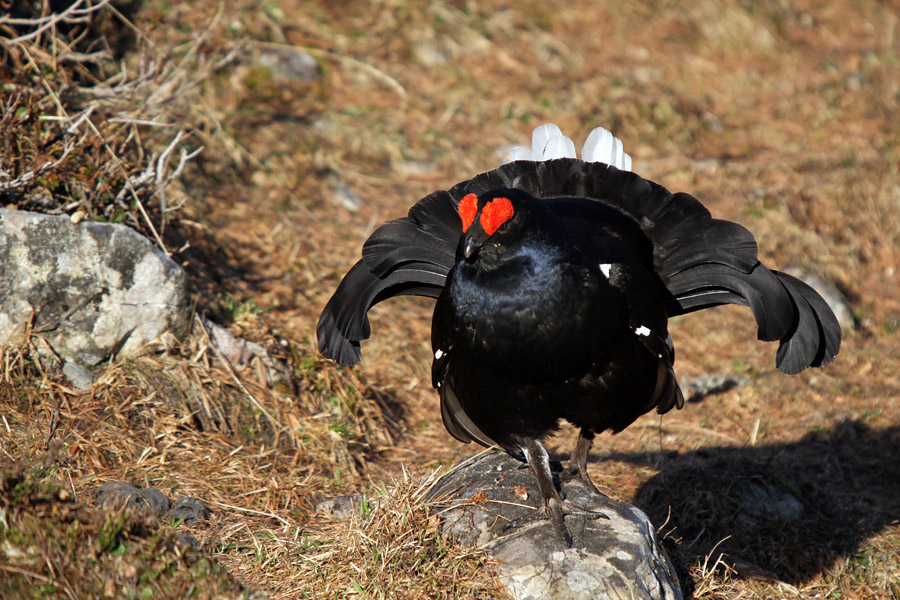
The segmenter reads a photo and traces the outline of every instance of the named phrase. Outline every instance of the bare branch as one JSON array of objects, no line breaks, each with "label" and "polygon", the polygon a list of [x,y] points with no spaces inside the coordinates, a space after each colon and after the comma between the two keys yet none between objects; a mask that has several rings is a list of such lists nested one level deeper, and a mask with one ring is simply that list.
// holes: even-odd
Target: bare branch
[{"label": "bare branch", "polygon": [[[63,149],[63,153],[58,159],[45,163],[36,169],[28,172],[10,181],[4,182],[0,182],[0,193],[9,193],[16,192],[28,186],[37,178],[55,169],[61,165],[75,148],[75,140],[68,140]],[[4,171],[0,176],[5,175]]]},{"label": "bare branch", "polygon": [[24,26],[39,26],[36,30],[8,41],[12,44],[21,44],[32,40],[59,23],[75,23],[86,22],[92,14],[107,4],[112,0],[101,0],[96,4],[91,5],[88,1],[88,6],[81,8],[86,0],[76,0],[66,10],[43,17],[31,19],[15,19],[8,16],[0,17],[0,25]]}]

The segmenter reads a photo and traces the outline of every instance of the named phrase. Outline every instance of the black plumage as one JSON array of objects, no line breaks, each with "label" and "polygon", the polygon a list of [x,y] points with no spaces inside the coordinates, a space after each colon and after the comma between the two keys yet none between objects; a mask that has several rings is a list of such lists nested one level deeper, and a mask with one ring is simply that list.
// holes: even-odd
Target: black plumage
[{"label": "black plumage", "polygon": [[[515,455],[524,456],[536,474],[542,498],[559,533],[571,544],[563,519],[563,501],[553,484],[547,454],[540,442],[565,418],[582,430],[570,462],[572,472],[592,486],[586,470],[587,455],[596,432],[621,430],[654,407],[660,414],[684,403],[673,371],[674,353],[667,330],[667,318],[722,304],[748,305],[757,320],[759,339],[780,342],[775,363],[785,374],[825,365],[837,355],[841,330],[831,310],[816,292],[794,277],[768,269],[758,261],[756,243],[751,233],[736,223],[714,219],[698,200],[603,163],[564,158],[541,162],[516,161],[425,197],[413,206],[408,216],[383,225],[364,244],[361,260],[348,272],[322,313],[317,330],[320,350],[346,367],[360,361],[360,342],[371,334],[366,312],[377,302],[403,293],[437,298],[432,326],[433,384],[440,392],[442,416],[449,433],[461,441],[500,446]],[[485,215],[502,204],[506,211],[499,217]],[[460,202],[467,198],[461,222]]]}]

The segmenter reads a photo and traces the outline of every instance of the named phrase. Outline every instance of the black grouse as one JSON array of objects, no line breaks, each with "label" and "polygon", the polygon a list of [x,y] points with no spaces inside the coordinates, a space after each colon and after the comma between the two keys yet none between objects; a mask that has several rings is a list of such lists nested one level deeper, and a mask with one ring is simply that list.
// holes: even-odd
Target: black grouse
[{"label": "black grouse", "polygon": [[564,522],[566,507],[553,482],[548,455],[541,442],[564,418],[581,429],[569,470],[593,488],[585,465],[594,435],[607,429],[617,433],[654,408],[661,414],[684,403],[673,369],[674,351],[667,329],[667,318],[722,304],[748,305],[757,320],[759,340],[780,341],[775,365],[789,375],[828,364],[839,351],[841,332],[835,316],[821,296],[800,280],[761,265],[752,233],[736,223],[714,219],[699,201],[686,193],[674,193],[629,171],[631,160],[610,132],[597,127],[585,143],[582,160],[575,158],[575,145],[550,123],[534,130],[532,151],[516,150],[514,161],[419,200],[406,217],[381,225],[364,244],[360,261],[347,273],[321,315],[317,331],[320,351],[347,367],[361,360],[360,341],[371,335],[366,311],[382,300],[403,294],[436,297],[432,328],[433,384],[439,391],[444,425],[459,441],[499,446],[528,462],[536,475],[541,498],[557,531],[570,546],[572,542]]}]

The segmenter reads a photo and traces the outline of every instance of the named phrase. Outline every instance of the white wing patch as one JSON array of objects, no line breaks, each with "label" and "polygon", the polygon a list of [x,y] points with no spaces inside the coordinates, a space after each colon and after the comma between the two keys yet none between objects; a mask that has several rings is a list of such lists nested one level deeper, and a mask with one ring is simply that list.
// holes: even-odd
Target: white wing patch
[{"label": "white wing patch", "polygon": [[[543,161],[559,158],[577,158],[576,150],[573,140],[563,135],[559,127],[551,123],[547,123],[534,128],[532,135],[532,144],[531,149],[519,146],[513,148],[508,161],[524,160]],[[617,138],[608,130],[602,127],[597,127],[591,131],[582,148],[582,159],[587,162],[601,162],[614,166],[620,170],[631,171],[632,167],[632,159],[624,150],[622,141]]]},{"label": "white wing patch", "polygon": [[437,349],[434,354],[434,358],[437,360],[441,359],[441,357],[445,355],[444,351],[440,349]]},{"label": "white wing patch", "polygon": [[599,267],[604,276],[608,279],[610,278],[610,270],[612,265],[608,263],[600,263]]},{"label": "white wing patch", "polygon": [[635,333],[640,336],[648,336],[651,334],[651,330],[642,324],[641,326],[634,329]]}]

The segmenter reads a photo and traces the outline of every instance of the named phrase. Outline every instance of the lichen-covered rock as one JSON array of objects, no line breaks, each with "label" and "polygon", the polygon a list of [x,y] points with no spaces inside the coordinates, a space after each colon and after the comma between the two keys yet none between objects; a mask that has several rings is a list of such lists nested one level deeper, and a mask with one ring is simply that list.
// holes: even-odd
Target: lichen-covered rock
[{"label": "lichen-covered rock", "polygon": [[0,208],[0,346],[19,343],[29,329],[42,337],[63,360],[93,366],[114,355],[125,356],[135,353],[168,332],[180,336],[190,327],[191,309],[184,270],[138,233],[121,225],[85,222],[75,223],[67,216],[53,216]]},{"label": "lichen-covered rock", "polygon": [[562,486],[567,501],[579,514],[566,515],[566,525],[574,540],[574,546],[568,549],[548,519],[540,519],[540,498],[533,473],[503,452],[487,452],[464,461],[437,483],[430,494],[431,499],[445,498],[450,508],[442,513],[442,532],[460,545],[480,547],[497,561],[498,578],[513,598],[520,599],[547,599],[551,600],[624,598],[647,600],[675,600],[683,597],[673,566],[658,542],[652,523],[640,509],[595,493],[579,480],[566,481]]}]

